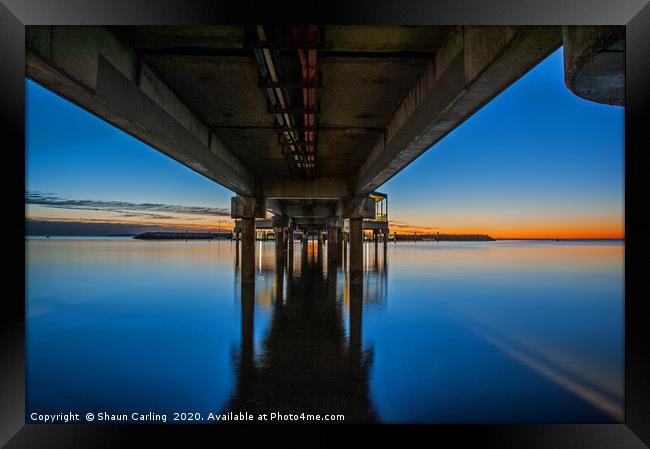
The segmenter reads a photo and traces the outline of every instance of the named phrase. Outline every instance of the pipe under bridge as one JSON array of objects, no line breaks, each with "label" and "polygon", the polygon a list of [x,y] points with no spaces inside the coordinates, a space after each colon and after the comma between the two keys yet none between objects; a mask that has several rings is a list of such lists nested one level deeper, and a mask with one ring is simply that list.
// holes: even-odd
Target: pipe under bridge
[{"label": "pipe under bridge", "polygon": [[[590,26],[327,26],[26,26],[26,76],[237,194],[232,200],[231,217],[238,219],[242,243],[241,278],[244,283],[253,282],[255,261],[255,219],[271,215],[278,239],[286,238],[289,229],[327,229],[328,242],[342,242],[345,222],[350,245],[351,281],[361,281],[363,261],[362,245],[364,220],[377,220],[376,190],[560,46],[565,45],[565,83],[572,92],[593,102],[624,104],[624,27]],[[277,248],[287,248],[282,239]]]}]

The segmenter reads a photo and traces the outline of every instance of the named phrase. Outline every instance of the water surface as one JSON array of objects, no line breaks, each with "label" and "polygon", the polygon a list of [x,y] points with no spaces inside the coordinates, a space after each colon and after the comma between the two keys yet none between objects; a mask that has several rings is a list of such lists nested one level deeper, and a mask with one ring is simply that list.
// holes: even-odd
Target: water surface
[{"label": "water surface", "polygon": [[369,242],[365,245],[365,275],[362,287],[349,286],[345,266],[328,267],[326,248],[295,242],[293,260],[277,265],[273,242],[257,242],[255,287],[241,288],[234,242],[226,241],[144,241],[125,238],[27,238],[27,413],[88,412],[131,413],[135,411],[221,413],[228,411],[269,412],[344,413],[347,421],[392,422],[614,422],[623,420],[624,242],[533,241],[389,243],[386,253]]}]

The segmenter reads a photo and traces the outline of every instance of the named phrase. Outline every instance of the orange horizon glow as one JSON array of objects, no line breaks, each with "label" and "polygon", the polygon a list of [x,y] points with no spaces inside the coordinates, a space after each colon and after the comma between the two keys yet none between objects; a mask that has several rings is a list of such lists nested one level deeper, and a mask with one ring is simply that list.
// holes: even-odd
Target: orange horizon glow
[{"label": "orange horizon glow", "polygon": [[[522,222],[500,227],[487,225],[463,226],[459,225],[442,227],[412,224],[402,222],[389,222],[390,234],[411,235],[416,233],[420,235],[453,234],[484,234],[496,239],[603,239],[625,239],[623,220],[614,220],[600,221],[588,227],[585,221],[575,220],[546,228],[538,224]],[[95,223],[140,226],[160,227],[179,230],[200,231],[227,232],[233,229],[235,220],[228,217],[217,219],[209,217],[180,216],[163,220],[135,218],[112,217],[108,214],[88,214],[68,213],[58,210],[55,214],[49,213],[35,214],[27,213],[26,218],[31,220],[60,222]]]},{"label": "orange horizon glow", "polygon": [[[405,234],[484,234],[496,239],[506,239],[510,238],[523,239],[625,239],[624,220],[622,215],[614,214],[603,214],[602,216],[559,218],[551,217],[545,218],[537,218],[519,217],[508,219],[493,217],[486,217],[479,220],[468,218],[468,223],[464,224],[457,219],[443,218],[439,220],[445,225],[437,226],[422,225],[407,221],[390,221],[390,233]],[[470,226],[469,222],[473,222]]]},{"label": "orange horizon glow", "polygon": [[603,227],[595,228],[586,228],[569,226],[565,228],[554,229],[534,228],[493,228],[487,227],[479,228],[471,227],[430,228],[428,229],[424,226],[418,226],[414,227],[406,226],[390,227],[390,234],[407,235],[416,233],[420,235],[427,234],[436,235],[437,233],[444,234],[477,234],[488,235],[493,238],[498,239],[553,239],[558,238],[563,239],[625,239],[624,229],[621,227],[615,227],[607,228]]},{"label": "orange horizon glow", "polygon": [[391,228],[390,233],[400,235],[412,235],[416,233],[419,235],[436,235],[436,233],[454,235],[488,235],[495,239],[553,239],[557,238],[562,239],[625,239],[624,232],[617,230],[606,231],[598,230],[563,230],[555,232],[551,232],[547,230],[530,230],[520,231],[512,230],[491,232],[487,232],[477,229],[455,229],[423,231],[421,227],[416,228],[401,228],[395,231]]},{"label": "orange horizon glow", "polygon": [[[489,210],[465,210],[461,209],[452,213],[447,212],[436,217],[430,217],[428,211],[421,210],[414,216],[396,214],[395,219],[389,220],[389,229],[391,234],[406,235],[411,234],[484,234],[496,239],[625,239],[623,211],[612,210],[596,211],[579,216],[570,216],[566,213],[552,213],[543,215],[534,211],[516,214],[511,212],[496,214]],[[170,212],[161,214],[144,211],[118,211],[67,209],[38,205],[28,205],[26,209],[26,218],[32,220],[58,222],[72,222],[92,224],[108,224],[163,228],[181,231],[228,232],[233,229],[235,221],[228,216]],[[436,220],[436,227],[428,224]]]},{"label": "orange horizon glow", "polygon": [[[571,215],[571,211],[550,211],[546,214],[538,211],[507,211],[497,214],[488,209],[480,210],[471,210],[446,211],[435,217],[430,217],[427,212],[420,210],[417,216],[401,220],[397,219],[389,221],[391,233],[406,234],[453,234],[486,234],[495,239],[506,239],[510,238],[521,239],[625,239],[625,226],[623,210],[607,209],[602,210],[595,209],[579,215]],[[429,225],[435,219],[437,226]]]}]

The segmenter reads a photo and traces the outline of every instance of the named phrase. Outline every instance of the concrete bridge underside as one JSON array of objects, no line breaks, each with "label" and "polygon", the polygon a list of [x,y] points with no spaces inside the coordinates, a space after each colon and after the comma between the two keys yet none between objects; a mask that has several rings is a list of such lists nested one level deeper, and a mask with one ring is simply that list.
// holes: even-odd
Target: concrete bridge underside
[{"label": "concrete bridge underside", "polygon": [[83,26],[27,26],[26,31],[27,76],[237,194],[232,200],[232,217],[240,219],[242,243],[242,282],[254,280],[254,219],[272,213],[282,255],[288,230],[307,223],[328,229],[328,244],[340,245],[342,220],[349,220],[351,277],[354,282],[361,277],[363,219],[374,218],[374,203],[369,195],[564,43],[565,47],[565,82],[575,94],[594,101],[612,104],[624,103],[624,27],[491,26],[325,26],[321,27],[201,26],[180,27],[150,26],[91,27]]}]

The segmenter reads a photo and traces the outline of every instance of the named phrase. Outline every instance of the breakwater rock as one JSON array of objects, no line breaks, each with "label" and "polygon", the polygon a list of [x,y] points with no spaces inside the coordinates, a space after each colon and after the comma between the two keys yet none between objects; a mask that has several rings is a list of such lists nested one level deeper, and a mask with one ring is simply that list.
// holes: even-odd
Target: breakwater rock
[{"label": "breakwater rock", "polygon": [[203,232],[146,232],[133,237],[134,239],[151,240],[201,240],[224,239],[231,239],[231,233],[219,232],[221,233]]}]

